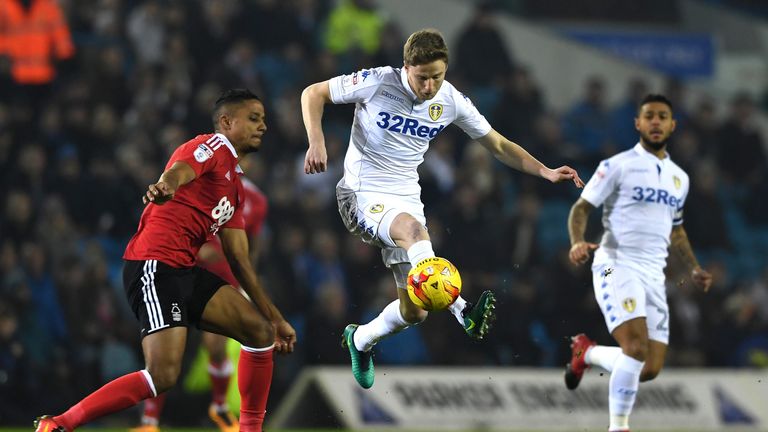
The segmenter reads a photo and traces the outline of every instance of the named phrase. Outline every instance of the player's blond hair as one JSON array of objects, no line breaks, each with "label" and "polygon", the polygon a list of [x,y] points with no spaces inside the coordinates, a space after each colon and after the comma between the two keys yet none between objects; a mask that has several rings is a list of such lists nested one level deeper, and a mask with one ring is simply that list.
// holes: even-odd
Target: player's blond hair
[{"label": "player's blond hair", "polygon": [[448,48],[442,35],[438,30],[429,28],[420,30],[410,35],[404,46],[403,55],[404,65],[415,66],[427,64],[437,60],[442,60],[448,63]]}]

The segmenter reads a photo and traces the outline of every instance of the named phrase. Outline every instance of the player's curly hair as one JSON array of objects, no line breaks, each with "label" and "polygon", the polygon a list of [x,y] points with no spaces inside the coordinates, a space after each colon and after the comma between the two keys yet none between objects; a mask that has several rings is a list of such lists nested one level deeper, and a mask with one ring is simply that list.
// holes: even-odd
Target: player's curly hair
[{"label": "player's curly hair", "polygon": [[248,89],[244,88],[238,88],[234,89],[230,89],[225,91],[216,101],[213,108],[212,117],[214,128],[218,128],[218,120],[223,110],[228,106],[250,100],[260,100],[260,98]]},{"label": "player's curly hair", "polygon": [[448,63],[448,48],[442,35],[437,29],[426,29],[420,30],[410,35],[404,46],[403,54],[404,64],[411,66],[415,66],[427,64],[437,60],[442,60]]}]

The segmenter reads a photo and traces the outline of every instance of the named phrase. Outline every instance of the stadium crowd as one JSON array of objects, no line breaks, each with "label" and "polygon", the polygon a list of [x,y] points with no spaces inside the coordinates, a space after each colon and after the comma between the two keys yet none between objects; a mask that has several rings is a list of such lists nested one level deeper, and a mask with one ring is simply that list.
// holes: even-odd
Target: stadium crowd
[{"label": "stadium crowd", "polygon": [[[347,234],[338,217],[334,193],[348,139],[351,107],[329,107],[325,117],[330,169],[322,175],[303,175],[306,144],[299,99],[305,85],[375,64],[402,65],[403,31],[376,11],[372,0],[256,0],[252,1],[92,0],[63,3],[63,40],[73,42],[74,50],[55,48],[57,76],[49,81],[21,82],[12,72],[12,58],[0,43],[0,174],[4,191],[0,203],[0,424],[27,424],[35,415],[64,408],[100,384],[141,367],[138,329],[124,296],[120,278],[124,246],[133,234],[142,210],[141,196],[147,185],[156,181],[171,151],[192,137],[212,130],[210,108],[223,89],[248,86],[263,98],[269,131],[247,174],[269,198],[269,213],[260,251],[259,270],[271,295],[300,334],[297,354],[277,360],[271,403],[277,403],[303,365],[348,363],[347,353],[338,346],[345,324],[369,320],[391,299],[393,282],[376,249]],[[698,293],[669,265],[672,330],[668,364],[674,366],[768,367],[768,172],[767,145],[753,124],[760,104],[745,92],[726,100],[686,100],[685,82],[670,80],[665,89],[650,88],[641,76],[628,83],[624,103],[608,105],[605,82],[598,72],[584,84],[584,98],[562,113],[548,105],[546,91],[497,34],[491,11],[481,8],[469,19],[454,47],[448,80],[465,90],[496,127],[549,165],[567,163],[588,179],[600,159],[636,144],[632,123],[637,101],[648,91],[663,92],[674,101],[679,125],[670,147],[671,157],[692,176],[684,223],[703,265],[716,276],[710,294]],[[488,339],[478,344],[450,333],[460,331],[446,312],[377,346],[377,364],[562,366],[569,356],[567,337],[580,330],[610,341],[592,295],[590,272],[568,264],[567,212],[579,191],[510,172],[456,128],[448,128],[435,139],[422,167],[422,192],[435,251],[457,263],[470,298],[486,288],[497,292],[499,321]],[[5,0],[28,5],[40,1]],[[45,394],[65,395],[53,402]]]}]

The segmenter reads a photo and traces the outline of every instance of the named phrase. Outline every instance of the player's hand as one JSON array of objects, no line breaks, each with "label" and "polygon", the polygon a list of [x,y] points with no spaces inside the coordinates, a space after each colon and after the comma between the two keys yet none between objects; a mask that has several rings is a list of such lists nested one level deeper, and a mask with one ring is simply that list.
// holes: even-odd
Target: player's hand
[{"label": "player's hand", "polygon": [[327,152],[324,144],[322,145],[311,145],[307,151],[305,158],[304,170],[306,174],[311,174],[325,172],[327,168]]},{"label": "player's hand", "polygon": [[691,272],[691,278],[695,285],[701,288],[704,292],[708,292],[711,286],[712,282],[712,275],[708,272],[700,267],[695,267]]},{"label": "player's hand", "polygon": [[172,187],[165,182],[160,182],[149,185],[146,193],[142,198],[143,203],[147,204],[151,202],[156,204],[161,205],[173,198],[175,191]]},{"label": "player's hand", "polygon": [[284,320],[274,323],[275,329],[275,351],[279,353],[292,353],[297,339],[295,330],[293,328],[287,321]]},{"label": "player's hand", "polygon": [[575,265],[581,265],[587,262],[589,259],[591,251],[596,250],[599,246],[598,244],[587,242],[582,241],[573,244],[570,249],[569,254],[569,258],[571,262]]},{"label": "player's hand", "polygon": [[576,187],[583,188],[585,183],[583,181],[579,176],[575,169],[568,166],[563,166],[553,170],[547,170],[550,171],[546,174],[546,178],[553,183],[557,183],[570,180],[574,183]]}]

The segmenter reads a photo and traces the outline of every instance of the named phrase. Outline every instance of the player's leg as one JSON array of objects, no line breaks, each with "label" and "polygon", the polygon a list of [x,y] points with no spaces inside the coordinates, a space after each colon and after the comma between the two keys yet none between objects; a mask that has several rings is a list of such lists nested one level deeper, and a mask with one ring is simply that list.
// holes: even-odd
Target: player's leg
[{"label": "player's leg", "polygon": [[106,384],[85,398],[61,415],[55,416],[41,416],[35,422],[35,430],[39,432],[46,431],[70,431],[80,426],[105,415],[125,409],[135,405],[145,399],[156,395],[151,386],[153,381],[145,369],[122,376]]},{"label": "player's leg", "polygon": [[645,317],[639,317],[623,323],[614,330],[612,334],[619,344],[622,351],[617,358],[614,364],[609,383],[609,393],[610,431],[624,431],[629,430],[629,417],[635,402],[641,375],[649,350],[648,328]]},{"label": "player's leg", "polygon": [[230,411],[226,403],[226,397],[233,369],[232,363],[229,360],[226,349],[228,339],[224,336],[208,332],[203,332],[202,337],[202,342],[204,347],[208,353],[209,359],[208,371],[212,387],[212,400],[209,410],[209,416],[223,432],[239,430],[239,424],[237,419]]},{"label": "player's leg", "polygon": [[[387,244],[392,243],[406,251],[412,269],[421,261],[435,256],[430,238],[425,225],[415,216],[409,213],[401,212],[393,217],[390,223],[386,217],[382,220],[380,230],[388,228],[389,237],[382,235],[383,239]],[[460,295],[448,308],[471,338],[482,339],[487,333],[494,318],[495,302],[495,297],[492,292],[487,290],[483,292],[475,304],[468,302]],[[400,303],[404,314],[413,314],[418,307],[411,302],[409,297],[405,295],[406,299]]]},{"label": "player's leg", "polygon": [[[226,395],[232,372],[232,365],[227,356],[226,350],[227,338],[223,336],[208,332],[202,332],[202,342],[209,356],[208,371],[212,386],[212,402],[209,408],[209,416],[222,431],[239,431],[239,424],[237,419],[229,410],[226,404]],[[152,398],[144,400],[140,427],[131,428],[129,432],[159,432],[159,420],[168,392],[163,392]]]},{"label": "player's leg", "polygon": [[[398,299],[388,304],[377,317],[364,325],[349,324],[343,331],[342,346],[347,348],[350,353],[353,375],[358,383],[364,388],[370,388],[374,382],[374,368],[372,347],[380,340],[403,330],[414,323],[418,323],[426,319],[428,313],[414,305],[410,300],[405,289],[407,275],[411,265],[407,263],[390,264],[394,276],[398,293]],[[384,249],[385,261],[388,252]]]},{"label": "player's leg", "polygon": [[[173,327],[148,335],[143,339],[142,344],[146,362],[146,369],[128,374],[111,381],[79,402],[61,415],[52,418],[53,422],[69,431],[98,418],[133,406],[143,400],[156,395],[167,390],[174,385],[179,375],[187,331],[186,327]],[[41,431],[45,429],[45,424],[38,424],[37,429]]]},{"label": "player's leg", "polygon": [[[592,366],[597,366],[609,372],[613,370],[614,365],[622,351],[621,347],[598,345],[583,333],[571,337],[571,360],[566,364],[565,378],[566,388],[573,390],[577,388],[585,372]],[[621,291],[630,275],[622,269],[618,269],[611,265],[606,265],[593,270],[593,286],[595,297],[605,318],[606,325],[610,333],[625,320],[631,319],[625,313],[620,304],[621,299],[627,297]]]},{"label": "player's leg", "polygon": [[123,272],[124,284],[128,299],[142,327],[142,345],[146,368],[120,377],[108,383],[59,416],[36,420],[36,430],[41,431],[62,427],[69,431],[102,416],[133,406],[145,399],[156,396],[174,385],[179,375],[187,334],[187,313],[179,312],[178,305],[184,306],[184,286],[191,282],[184,271],[172,268],[154,260],[142,261],[126,261]]},{"label": "player's leg", "polygon": [[[180,327],[176,327],[171,329],[167,329],[154,334],[149,335],[142,340],[142,345],[147,366],[147,370],[154,371],[157,376],[161,370],[173,372],[173,368],[168,365],[175,361],[168,358],[162,347],[162,345],[169,342],[163,334],[174,339],[178,337],[179,328],[184,330],[184,341],[186,341],[186,328]],[[158,394],[154,397],[150,398],[144,400],[143,412],[141,421],[142,425],[131,430],[134,432],[155,432],[159,431],[159,420],[167,395],[166,391],[158,390]],[[178,347],[170,351],[179,357],[174,360],[180,365],[181,359],[184,349],[183,343],[180,348],[180,353]],[[173,380],[174,384],[178,376],[179,370],[177,366]],[[173,339],[169,343],[174,344]],[[150,371],[150,375],[155,376]]]},{"label": "player's leg", "polygon": [[666,356],[669,337],[669,309],[666,297],[666,289],[664,276],[660,274],[655,277],[648,275],[645,284],[647,292],[646,309],[647,330],[649,339],[648,352],[640,378],[641,382],[652,380],[657,377],[663,367]]},{"label": "player's leg", "polygon": [[654,340],[650,340],[648,354],[646,358],[645,365],[641,373],[640,380],[642,382],[650,381],[657,377],[663,367],[665,360],[667,349],[667,344]]},{"label": "player's leg", "polygon": [[[89,395],[63,414],[52,418],[53,422],[69,431],[98,418],[133,406],[145,399],[152,397],[171,388],[175,384],[181,369],[181,362],[187,337],[187,329],[183,327],[175,327],[162,330],[147,336],[141,342],[147,368],[143,370],[124,375],[106,384],[102,387]],[[41,431],[45,430],[45,424],[38,424],[36,430]]]},{"label": "player's leg", "polygon": [[[393,202],[389,199],[380,195],[358,194],[340,184],[337,188],[337,202],[340,215],[349,232],[359,237],[365,242],[382,248],[385,264],[392,269],[398,287],[405,288],[405,283],[410,266],[404,250],[396,247],[389,237],[389,225],[400,212],[395,209],[403,204]],[[372,347],[378,340],[402,330],[410,324],[401,311],[400,300],[394,300],[375,319],[364,325],[348,324],[342,333],[342,347],[349,350],[353,375],[362,388],[370,388],[374,381],[374,371]],[[417,322],[426,316],[426,310],[407,317],[413,322]],[[387,257],[393,250],[399,255],[388,262]],[[382,234],[387,238],[382,240]]]},{"label": "player's leg", "polygon": [[253,305],[233,287],[226,285],[217,291],[205,305],[200,324],[201,329],[233,338],[242,344],[238,369],[238,385],[241,397],[240,432],[261,432],[271,383],[273,367],[274,327]]},{"label": "player's leg", "polygon": [[642,370],[649,351],[649,337],[646,280],[642,272],[628,266],[616,266],[609,270],[604,271],[605,276],[600,288],[599,302],[604,309],[608,329],[621,348],[621,353],[617,356],[613,366],[609,383],[609,402],[610,422],[609,431],[623,431],[629,429],[628,420],[635,402]]},{"label": "player's leg", "polygon": [[[397,259],[385,261],[386,266],[398,263],[409,263],[412,268],[421,260],[435,256],[431,241],[426,226],[422,203],[419,196],[394,197],[381,194],[356,193],[342,186],[337,186],[337,197],[339,212],[345,225],[351,233],[360,236],[363,241],[382,247],[383,254],[392,249],[401,249],[404,253],[398,254]],[[474,305],[459,296],[449,308],[470,337],[481,339],[487,332],[494,317],[495,298],[491,291],[484,291]],[[412,314],[420,314],[409,301],[400,303],[404,314],[414,318],[413,323],[420,322],[421,317]]]},{"label": "player's leg", "polygon": [[646,323],[646,295],[640,277],[634,269],[612,265],[607,265],[593,271],[593,283],[595,296],[602,312],[608,329],[619,344],[619,347],[597,345],[585,335],[581,334],[572,338],[572,360],[566,367],[565,381],[568,389],[576,389],[585,371],[592,365],[596,365],[610,372],[609,392],[610,430],[628,430],[628,418],[635,400],[641,371],[648,352],[648,331]]}]

